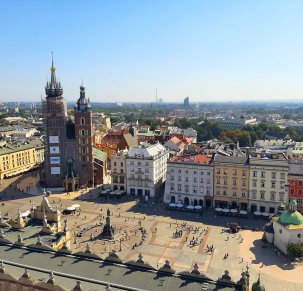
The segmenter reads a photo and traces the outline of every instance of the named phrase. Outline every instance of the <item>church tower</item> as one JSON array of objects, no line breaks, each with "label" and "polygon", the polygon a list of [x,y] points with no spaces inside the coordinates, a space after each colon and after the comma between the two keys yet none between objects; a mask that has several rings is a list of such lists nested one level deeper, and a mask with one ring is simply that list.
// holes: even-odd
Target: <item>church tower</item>
[{"label": "church tower", "polygon": [[78,173],[80,173],[79,177],[80,179],[80,185],[86,185],[90,187],[94,185],[93,147],[93,141],[92,118],[92,113],[90,101],[85,95],[85,88],[82,84],[80,87],[80,97],[77,102],[74,108],[75,129],[76,149],[77,158],[76,161],[76,166]]},{"label": "church tower", "polygon": [[45,180],[48,187],[63,187],[62,179],[65,169],[65,140],[66,132],[65,134],[66,126],[67,106],[66,102],[62,95],[63,93],[63,89],[60,82],[56,78],[54,63],[52,57],[51,76],[50,81],[47,82],[45,89],[46,97],[42,102],[42,109],[44,120],[44,124],[46,136],[45,145]]}]

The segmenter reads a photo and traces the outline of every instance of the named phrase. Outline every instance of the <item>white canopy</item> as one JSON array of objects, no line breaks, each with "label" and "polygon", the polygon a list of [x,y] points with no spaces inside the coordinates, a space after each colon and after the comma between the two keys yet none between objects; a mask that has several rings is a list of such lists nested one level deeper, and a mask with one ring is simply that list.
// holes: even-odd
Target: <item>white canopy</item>
[{"label": "white canopy", "polygon": [[195,209],[202,209],[202,206],[198,205],[197,206],[196,204]]},{"label": "white canopy", "polygon": [[183,204],[179,203],[180,204],[176,204],[176,207],[181,208],[183,207]]},{"label": "white canopy", "polygon": [[73,206],[69,206],[71,207],[67,207],[66,210],[70,211],[74,211],[77,209]]},{"label": "white canopy", "polygon": [[74,207],[76,209],[82,207],[78,204],[75,204],[70,207]]},{"label": "white canopy", "polygon": [[239,211],[236,209],[231,209],[230,212],[233,213],[237,213]]},{"label": "white canopy", "polygon": [[172,207],[176,207],[176,204],[174,203],[170,203],[169,206]]},{"label": "white canopy", "polygon": [[267,216],[271,215],[269,213],[265,212],[263,212],[262,215],[263,216],[267,217]]},{"label": "white canopy", "polygon": [[229,209],[223,209],[222,212],[227,213],[231,212],[230,211]]},{"label": "white canopy", "polygon": [[254,215],[261,215],[261,212],[257,211],[256,212],[255,210]]},{"label": "white canopy", "polygon": [[196,208],[192,205],[189,205],[185,208],[189,209],[193,209]]},{"label": "white canopy", "polygon": [[243,210],[242,211],[241,209],[240,214],[246,215],[247,213],[247,211]]},{"label": "white canopy", "polygon": [[222,208],[215,208],[215,211],[220,212],[222,211]]}]

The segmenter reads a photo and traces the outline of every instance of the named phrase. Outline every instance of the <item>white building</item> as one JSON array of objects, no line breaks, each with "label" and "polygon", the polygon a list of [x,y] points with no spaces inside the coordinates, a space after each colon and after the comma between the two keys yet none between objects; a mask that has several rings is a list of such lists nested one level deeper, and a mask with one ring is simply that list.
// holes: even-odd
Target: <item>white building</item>
[{"label": "white building", "polygon": [[166,174],[167,162],[169,155],[169,151],[164,146],[159,143],[152,145],[148,144],[144,144],[138,147],[132,148],[130,149],[126,158],[126,169],[127,189],[127,193],[133,195],[141,196],[154,197],[162,192],[164,183],[166,179]]},{"label": "white building", "polygon": [[111,157],[111,186],[112,190],[119,190],[126,191],[126,156],[128,152],[128,150],[121,150]]},{"label": "white building", "polygon": [[285,211],[279,216],[273,217],[271,225],[266,227],[265,230],[266,239],[271,243],[272,243],[285,254],[287,254],[287,247],[291,244],[303,243],[303,217],[297,210],[297,204],[295,200],[291,200],[289,204],[289,209]]},{"label": "white building", "polygon": [[286,160],[268,159],[250,159],[250,176],[249,187],[250,191],[249,208],[251,212],[260,211],[258,212],[276,213],[280,204],[288,202],[288,197],[285,185],[287,184],[288,168],[288,163]]},{"label": "white building", "polygon": [[167,168],[167,178],[165,187],[164,202],[167,203],[177,203],[179,202],[186,205],[192,204],[193,205],[199,205],[208,207],[212,207],[213,193],[213,175],[214,169],[212,156],[199,154],[194,156],[186,155],[173,157],[168,163]]},{"label": "white building", "polygon": [[242,129],[247,125],[257,125],[258,123],[256,119],[256,118],[251,117],[249,118],[242,116],[239,118],[226,118],[218,120],[219,124],[224,127],[235,129]]}]

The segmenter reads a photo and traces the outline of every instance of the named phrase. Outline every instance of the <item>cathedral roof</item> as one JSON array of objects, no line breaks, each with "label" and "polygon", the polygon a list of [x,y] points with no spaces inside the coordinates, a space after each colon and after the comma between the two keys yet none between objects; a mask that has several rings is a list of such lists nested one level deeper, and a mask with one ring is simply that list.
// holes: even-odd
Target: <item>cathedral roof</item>
[{"label": "cathedral roof", "polygon": [[283,212],[277,221],[283,225],[295,225],[297,226],[302,225],[303,227],[303,218],[302,214],[301,214],[297,211],[292,211],[288,210],[284,212]]}]

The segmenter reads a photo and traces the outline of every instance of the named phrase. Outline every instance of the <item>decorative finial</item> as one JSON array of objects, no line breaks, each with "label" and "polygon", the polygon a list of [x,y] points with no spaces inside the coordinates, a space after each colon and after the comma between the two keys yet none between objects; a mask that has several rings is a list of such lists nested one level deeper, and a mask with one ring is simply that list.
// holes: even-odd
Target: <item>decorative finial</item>
[{"label": "decorative finial", "polygon": [[50,69],[54,69],[53,55],[53,51],[51,51],[52,59],[52,68]]},{"label": "decorative finial", "polygon": [[47,282],[49,284],[54,284],[54,275],[53,271],[51,271],[49,277],[49,278]]},{"label": "decorative finial", "polygon": [[5,272],[5,266],[2,260],[0,263],[0,272],[3,273]]},{"label": "decorative finial", "polygon": [[28,271],[28,270],[26,267],[24,273],[22,276],[22,278],[25,278],[29,279],[30,277]]}]

